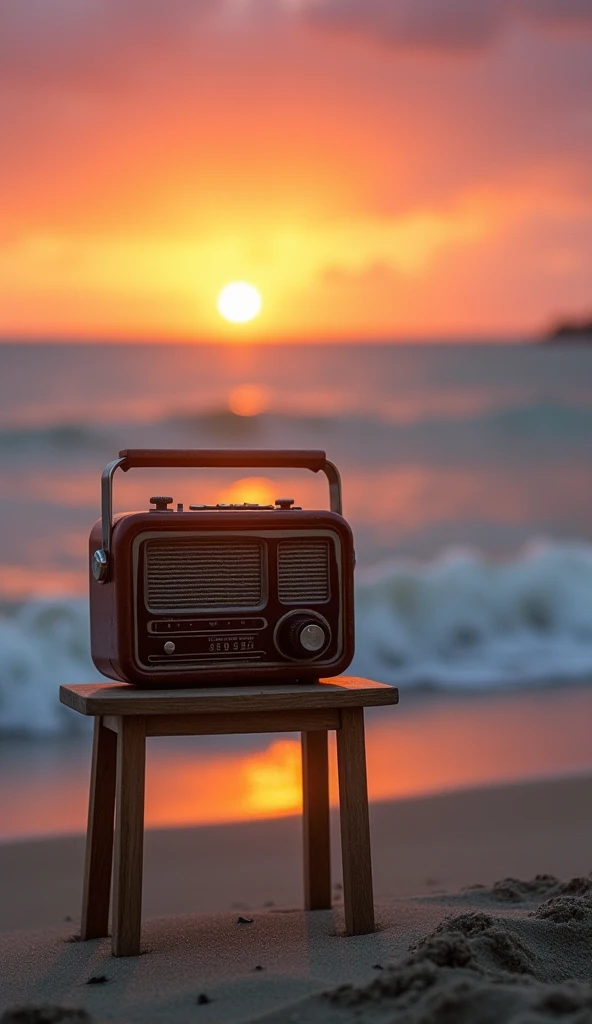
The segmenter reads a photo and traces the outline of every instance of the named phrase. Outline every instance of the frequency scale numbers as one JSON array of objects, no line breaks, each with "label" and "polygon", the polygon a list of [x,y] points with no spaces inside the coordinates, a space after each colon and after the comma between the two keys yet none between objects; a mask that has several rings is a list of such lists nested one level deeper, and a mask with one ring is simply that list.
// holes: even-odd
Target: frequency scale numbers
[{"label": "frequency scale numbers", "polygon": [[255,636],[234,635],[236,636],[212,637],[208,637],[208,649],[210,653],[237,653],[253,651],[256,649],[255,642]]}]

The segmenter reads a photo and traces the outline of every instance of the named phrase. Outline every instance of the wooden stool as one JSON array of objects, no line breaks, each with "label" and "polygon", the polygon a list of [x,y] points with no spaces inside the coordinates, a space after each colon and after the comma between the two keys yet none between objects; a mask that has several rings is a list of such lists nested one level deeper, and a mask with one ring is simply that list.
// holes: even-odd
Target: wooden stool
[{"label": "wooden stool", "polygon": [[113,855],[115,850],[112,947],[114,956],[134,956],[140,953],[146,737],[241,733],[302,732],[305,909],[311,910],[331,908],[328,754],[327,730],[336,729],[337,743],[345,918],[348,934],[364,934],[374,930],[374,920],[363,711],[364,707],[398,703],[397,688],[359,678],[341,677],[311,684],[233,687],[181,690],[143,690],[119,684],[69,685],[60,687],[60,700],[79,713],[95,717],[81,930],[82,940],[107,936]]}]

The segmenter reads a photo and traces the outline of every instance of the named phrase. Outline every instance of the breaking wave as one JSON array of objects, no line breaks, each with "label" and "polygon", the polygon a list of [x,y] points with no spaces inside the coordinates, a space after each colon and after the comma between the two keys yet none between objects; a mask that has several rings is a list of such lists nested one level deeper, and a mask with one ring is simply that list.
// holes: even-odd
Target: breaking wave
[{"label": "breaking wave", "polygon": [[357,647],[353,670],[389,683],[475,689],[592,678],[592,544],[582,543],[549,544],[537,541],[525,548],[514,562],[493,563],[471,550],[450,550],[428,566],[396,560],[358,578],[356,606]]},{"label": "breaking wave", "polygon": [[[592,544],[578,543],[531,544],[512,562],[492,563],[474,551],[448,551],[429,565],[396,560],[359,574],[356,591],[356,655],[350,671],[403,687],[483,690],[532,684],[570,682],[592,678]],[[102,680],[89,659],[88,603],[81,599],[44,601],[34,600],[4,609],[0,616],[0,733],[48,735],[84,728],[84,720],[58,704],[58,685]]]}]

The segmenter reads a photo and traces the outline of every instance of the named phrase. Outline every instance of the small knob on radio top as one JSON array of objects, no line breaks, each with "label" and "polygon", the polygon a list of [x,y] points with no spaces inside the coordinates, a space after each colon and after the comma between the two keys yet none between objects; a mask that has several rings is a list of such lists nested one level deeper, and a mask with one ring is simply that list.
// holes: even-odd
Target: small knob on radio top
[{"label": "small knob on radio top", "polygon": [[276,499],[275,500],[275,506],[281,509],[285,510],[289,510],[294,504],[294,499],[281,497]]},{"label": "small knob on radio top", "polygon": [[149,499],[151,504],[155,505],[155,509],[150,509],[150,511],[171,511],[167,506],[173,502],[173,498],[166,496],[154,496]]}]

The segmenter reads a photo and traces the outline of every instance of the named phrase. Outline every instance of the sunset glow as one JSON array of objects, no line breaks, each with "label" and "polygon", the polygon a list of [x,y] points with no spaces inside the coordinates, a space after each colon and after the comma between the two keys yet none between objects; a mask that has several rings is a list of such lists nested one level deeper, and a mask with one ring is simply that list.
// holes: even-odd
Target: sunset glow
[{"label": "sunset glow", "polygon": [[[592,259],[591,136],[584,131],[592,90],[592,14],[584,4],[509,4],[496,0],[466,8],[454,4],[445,18],[435,16],[438,3],[314,0],[288,2],[152,5],[148,11],[130,5],[84,5],[73,19],[62,5],[51,5],[41,21],[34,0],[20,0],[0,12],[0,76],[5,86],[0,114],[4,144],[0,186],[6,197],[0,258],[0,335],[19,337],[297,340],[489,335],[537,330],[558,314],[585,314],[590,308],[589,267]],[[255,281],[265,304],[260,317],[234,301],[220,316],[215,301],[223,282]]]}]

